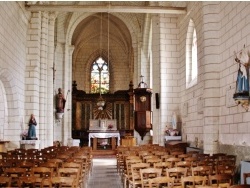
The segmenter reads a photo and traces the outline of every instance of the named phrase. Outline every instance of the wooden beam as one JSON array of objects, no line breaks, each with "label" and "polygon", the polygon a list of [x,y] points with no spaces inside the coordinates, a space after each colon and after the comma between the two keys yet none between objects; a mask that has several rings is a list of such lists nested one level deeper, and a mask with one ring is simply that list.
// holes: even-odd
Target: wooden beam
[{"label": "wooden beam", "polygon": [[145,13],[166,14],[186,14],[186,8],[177,7],[173,7],[153,6],[113,6],[109,5],[107,6],[102,6],[82,5],[60,5],[58,4],[54,5],[42,4],[36,5],[38,4],[33,4],[27,5],[26,3],[26,7],[25,5],[27,11],[46,11],[67,12],[99,12],[120,13]]}]

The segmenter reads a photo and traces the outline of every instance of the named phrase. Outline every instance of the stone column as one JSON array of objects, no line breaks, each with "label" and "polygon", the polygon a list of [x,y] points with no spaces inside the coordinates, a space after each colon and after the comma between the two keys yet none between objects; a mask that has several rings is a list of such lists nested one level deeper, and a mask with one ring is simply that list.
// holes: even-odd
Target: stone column
[{"label": "stone column", "polygon": [[203,131],[204,137],[204,153],[214,153],[218,152],[219,126],[219,120],[220,90],[219,73],[220,69],[219,65],[220,61],[219,53],[220,55],[219,43],[220,39],[219,38],[219,25],[220,27],[219,20],[219,2],[203,2],[202,12],[204,12],[203,17],[203,32],[204,30],[203,37],[204,41],[203,56],[202,62],[204,67],[204,90],[203,94],[204,102],[204,127]]},{"label": "stone column", "polygon": [[32,12],[31,15],[30,22],[28,30],[28,34],[27,47],[27,58],[25,84],[26,82],[25,91],[25,104],[24,108],[26,113],[26,116],[24,122],[28,122],[31,114],[35,114],[36,120],[38,124],[36,131],[37,136],[39,136],[40,116],[39,118],[40,112],[40,79],[40,73],[41,69],[40,64],[40,53],[41,48],[40,44],[41,40],[41,12]]},{"label": "stone column", "polygon": [[168,122],[171,122],[172,113],[174,112],[178,115],[180,102],[178,96],[180,89],[178,85],[178,67],[179,65],[177,53],[178,54],[177,48],[178,46],[178,35],[179,31],[177,27],[177,17],[165,14],[154,15],[153,28],[153,65],[153,78],[154,76],[153,84],[153,88],[154,93],[159,93],[160,99],[160,110],[154,109],[154,120],[153,124],[154,128],[154,138],[153,142],[158,143],[161,145],[164,145],[164,134],[165,128]]},{"label": "stone column", "polygon": [[54,55],[55,47],[54,47],[55,21],[57,14],[54,12],[50,12],[49,14],[48,33],[48,55],[47,74],[47,100],[46,125],[46,129],[45,134],[47,139],[46,140],[45,146],[49,146],[53,145],[54,137],[53,133],[54,125],[53,116],[54,118],[54,91],[53,93],[54,85],[54,73],[55,75],[54,68]]},{"label": "stone column", "polygon": [[66,146],[68,142],[69,141],[67,140],[72,138],[72,118],[71,113],[72,113],[71,109],[72,103],[71,97],[72,83],[72,55],[74,50],[74,46],[69,45],[65,45],[65,54],[64,73],[64,85],[66,97],[66,105],[64,110],[64,114],[63,131],[62,129],[63,135],[63,142]]},{"label": "stone column", "polygon": [[160,116],[161,112],[160,110],[155,108],[155,93],[160,93],[160,88],[161,84],[160,79],[160,39],[159,18],[159,16],[157,15],[153,15],[152,18],[152,62],[153,60],[152,67],[152,77],[155,79],[152,79],[152,85],[153,93],[154,93],[152,97],[153,97],[153,103],[152,107],[153,113],[153,139],[152,141],[153,143],[163,145],[163,139],[161,138],[162,134],[161,127],[161,118]]},{"label": "stone column", "polygon": [[44,148],[45,144],[45,140],[47,140],[46,136],[45,138],[46,126],[46,112],[44,112],[48,109],[46,108],[47,102],[47,94],[46,96],[47,90],[47,68],[48,42],[48,13],[46,12],[42,12],[42,14],[41,21],[42,19],[41,26],[41,35],[40,62],[40,83],[39,87],[40,93],[39,98],[40,104],[39,108],[40,120],[39,124],[37,128],[39,128],[39,140],[41,140],[40,147],[43,148]]}]

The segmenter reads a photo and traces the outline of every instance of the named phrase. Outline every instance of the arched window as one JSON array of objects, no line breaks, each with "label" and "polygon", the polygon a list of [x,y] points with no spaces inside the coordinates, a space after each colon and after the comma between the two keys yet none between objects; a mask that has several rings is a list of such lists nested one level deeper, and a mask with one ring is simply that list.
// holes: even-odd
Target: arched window
[{"label": "arched window", "polygon": [[198,70],[197,55],[197,39],[196,30],[194,24],[195,23],[191,20],[190,20],[188,28],[186,43],[186,86],[187,88],[191,87],[197,83]]},{"label": "arched window", "polygon": [[108,63],[101,57],[100,57],[94,61],[92,65],[91,72],[91,93],[108,93],[109,91],[109,72]]}]

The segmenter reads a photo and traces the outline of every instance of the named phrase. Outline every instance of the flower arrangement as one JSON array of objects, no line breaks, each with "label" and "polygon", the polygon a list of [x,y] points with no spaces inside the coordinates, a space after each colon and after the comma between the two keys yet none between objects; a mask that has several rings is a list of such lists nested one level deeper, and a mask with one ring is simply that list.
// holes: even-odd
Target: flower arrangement
[{"label": "flower arrangement", "polygon": [[28,131],[27,130],[23,130],[21,134],[22,140],[26,140],[26,137],[28,137]]},{"label": "flower arrangement", "polygon": [[166,129],[165,132],[167,136],[178,136],[179,135],[179,131],[176,129],[168,128],[170,129]]},{"label": "flower arrangement", "polygon": [[113,127],[112,123],[111,125],[110,123],[108,126],[108,129],[112,129]]}]

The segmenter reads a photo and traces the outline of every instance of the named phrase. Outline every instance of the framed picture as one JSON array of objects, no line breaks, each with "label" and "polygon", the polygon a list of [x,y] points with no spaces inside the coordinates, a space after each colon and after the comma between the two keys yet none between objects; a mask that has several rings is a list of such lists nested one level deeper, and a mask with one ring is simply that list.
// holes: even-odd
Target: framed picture
[{"label": "framed picture", "polygon": [[99,124],[99,120],[94,119],[90,119],[89,122],[90,123],[89,126],[89,130],[99,130],[100,128]]},{"label": "framed picture", "polygon": [[107,129],[107,125],[106,121],[108,120],[105,119],[100,119],[100,129],[102,130],[106,130]]}]

